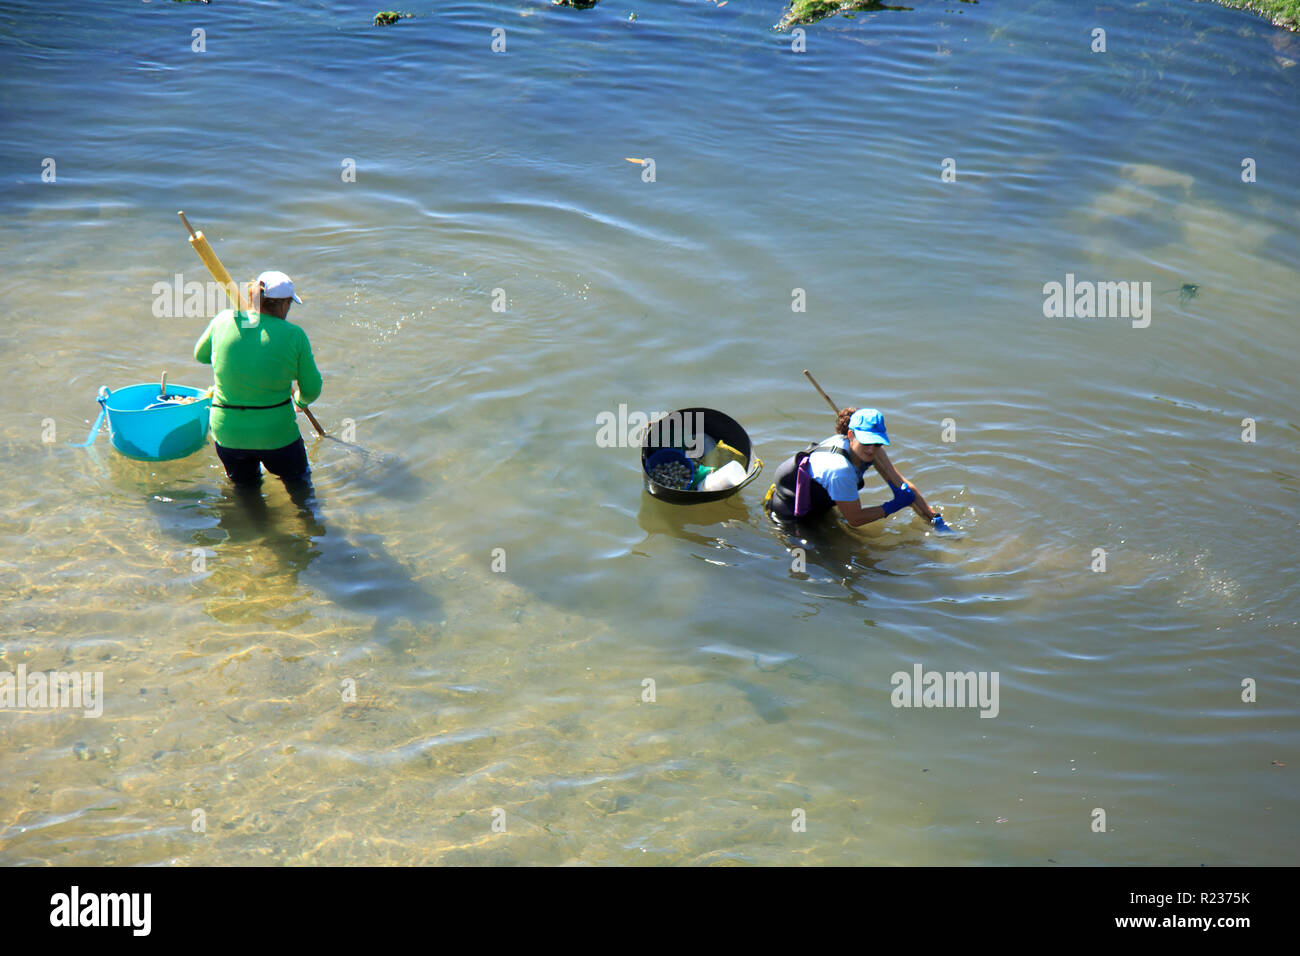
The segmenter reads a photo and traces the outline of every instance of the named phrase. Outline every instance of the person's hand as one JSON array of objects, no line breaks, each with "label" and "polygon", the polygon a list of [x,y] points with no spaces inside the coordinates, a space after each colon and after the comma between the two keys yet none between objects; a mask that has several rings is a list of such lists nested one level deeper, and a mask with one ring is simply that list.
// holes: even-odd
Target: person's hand
[{"label": "person's hand", "polygon": [[307,408],[308,406],[302,403],[301,400],[300,391],[295,388],[293,395],[293,401],[295,406],[299,408]]}]

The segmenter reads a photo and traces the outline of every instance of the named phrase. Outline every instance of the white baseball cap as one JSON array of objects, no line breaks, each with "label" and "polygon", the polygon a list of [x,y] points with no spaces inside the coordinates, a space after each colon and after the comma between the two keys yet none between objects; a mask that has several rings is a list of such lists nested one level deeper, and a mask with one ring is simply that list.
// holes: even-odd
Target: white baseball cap
[{"label": "white baseball cap", "polygon": [[264,284],[265,288],[263,295],[267,298],[290,298],[302,305],[302,300],[295,294],[292,280],[284,272],[274,271],[267,271],[260,274],[255,281],[255,285]]}]

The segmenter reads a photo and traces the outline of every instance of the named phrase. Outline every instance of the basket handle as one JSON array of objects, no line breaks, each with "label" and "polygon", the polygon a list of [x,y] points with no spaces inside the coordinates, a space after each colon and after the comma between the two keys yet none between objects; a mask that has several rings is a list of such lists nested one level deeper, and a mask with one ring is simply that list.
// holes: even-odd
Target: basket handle
[{"label": "basket handle", "polygon": [[101,386],[96,398],[100,408],[98,415],[91,427],[87,440],[83,443],[70,443],[77,447],[90,447],[96,439],[106,414],[106,402],[110,394],[109,389],[105,386]]}]

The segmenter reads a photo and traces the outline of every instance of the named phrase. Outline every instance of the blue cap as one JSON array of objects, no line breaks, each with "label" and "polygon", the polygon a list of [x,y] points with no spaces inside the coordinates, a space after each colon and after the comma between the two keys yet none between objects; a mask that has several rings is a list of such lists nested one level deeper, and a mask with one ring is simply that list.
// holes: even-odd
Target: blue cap
[{"label": "blue cap", "polygon": [[854,412],[849,421],[848,428],[854,435],[860,444],[877,444],[886,445],[890,444],[882,414],[875,408],[861,408]]}]

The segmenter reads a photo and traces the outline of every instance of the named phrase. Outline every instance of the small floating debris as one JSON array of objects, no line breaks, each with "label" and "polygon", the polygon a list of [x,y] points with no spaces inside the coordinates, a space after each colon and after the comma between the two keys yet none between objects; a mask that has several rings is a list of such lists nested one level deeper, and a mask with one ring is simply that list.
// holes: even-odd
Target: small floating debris
[{"label": "small floating debris", "polygon": [[1199,291],[1199,285],[1191,283],[1183,283],[1179,288],[1161,291],[1160,295],[1178,293],[1180,306],[1188,301],[1196,297]]},{"label": "small floating debris", "polygon": [[394,11],[381,11],[374,16],[373,25],[390,25],[395,23],[402,18],[412,18],[414,14]]}]

